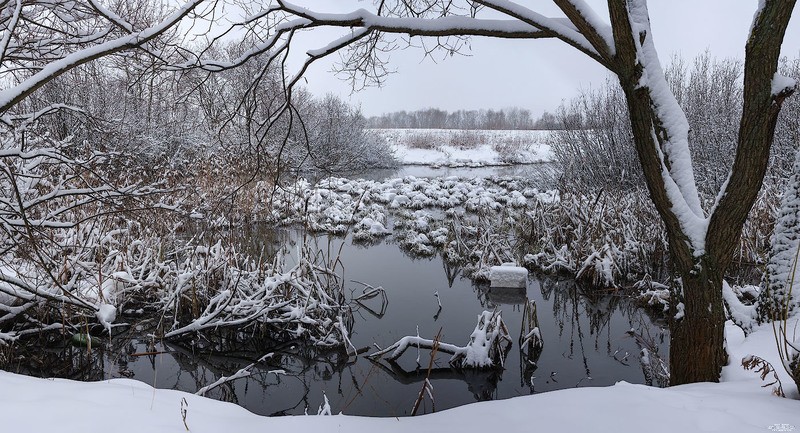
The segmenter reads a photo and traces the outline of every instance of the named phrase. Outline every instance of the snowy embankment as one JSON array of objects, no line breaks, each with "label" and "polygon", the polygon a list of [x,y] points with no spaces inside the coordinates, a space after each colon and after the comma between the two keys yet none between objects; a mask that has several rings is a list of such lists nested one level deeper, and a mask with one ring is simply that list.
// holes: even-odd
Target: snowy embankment
[{"label": "snowy embankment", "polygon": [[[238,406],[178,391],[158,390],[136,380],[120,379],[94,383],[41,379],[0,372],[0,418],[7,431],[126,432],[207,432],[234,431],[239,433],[273,431],[312,432],[342,431],[353,432],[478,432],[491,431],[514,432],[544,431],[561,432],[607,431],[624,432],[649,432],[706,431],[739,432],[790,431],[800,428],[800,401],[792,383],[780,367],[778,373],[790,398],[772,396],[769,388],[764,388],[756,373],[743,370],[739,360],[751,353],[764,357],[779,367],[771,326],[763,326],[745,338],[739,329],[729,324],[726,329],[732,362],[723,372],[723,384],[694,384],[665,389],[621,383],[611,387],[571,389],[498,401],[481,402],[415,418],[376,418],[345,416],[303,416],[270,418],[257,416]],[[337,403],[332,399],[333,412]]]},{"label": "snowy embankment", "polygon": [[374,131],[387,140],[402,165],[420,165],[458,167],[472,167],[550,162],[554,160],[550,147],[546,142],[549,131],[521,130],[455,130],[433,129],[375,129]]}]

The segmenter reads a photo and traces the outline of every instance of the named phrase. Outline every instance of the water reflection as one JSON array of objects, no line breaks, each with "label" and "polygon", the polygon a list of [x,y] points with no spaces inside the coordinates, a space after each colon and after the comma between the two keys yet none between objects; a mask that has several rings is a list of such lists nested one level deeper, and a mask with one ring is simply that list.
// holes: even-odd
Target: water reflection
[{"label": "water reflection", "polygon": [[425,368],[416,368],[412,370],[406,370],[399,363],[392,361],[371,361],[392,379],[400,384],[407,385],[422,384],[427,378],[432,384],[440,381],[453,380],[466,383],[466,390],[471,393],[475,401],[482,401],[497,399],[497,386],[504,372],[500,369],[459,369],[451,367],[439,367],[433,368],[429,371]]},{"label": "water reflection", "polygon": [[[491,289],[464,278],[459,267],[449,264],[440,257],[421,259],[412,257],[389,240],[366,248],[352,246],[349,240],[322,235],[316,238],[319,247],[335,258],[352,299],[362,296],[354,305],[353,344],[363,353],[365,348],[386,347],[407,334],[432,338],[441,327],[444,342],[465,346],[482,310],[500,309],[511,336],[526,334],[524,323],[527,299],[536,301],[540,333],[547,344],[542,348],[514,344],[501,369],[461,370],[448,366],[446,354],[438,356],[429,375],[437,410],[482,400],[497,399],[580,386],[606,386],[621,381],[664,385],[657,373],[662,366],[651,361],[656,358],[668,359],[666,331],[626,298],[616,293],[586,292],[570,280],[530,278],[527,289]],[[180,389],[192,392],[241,369],[270,352],[275,355],[256,365],[247,379],[228,382],[210,391],[207,396],[239,404],[258,414],[271,415],[314,413],[326,394],[335,413],[377,416],[408,416],[427,374],[427,352],[414,358],[413,349],[396,362],[375,362],[337,350],[323,350],[296,342],[276,342],[252,329],[233,331],[236,335],[221,333],[214,337],[215,344],[229,343],[224,354],[203,353],[149,338],[153,321],[147,318],[121,317],[132,326],[90,352],[56,340],[40,342],[40,347],[15,360],[17,368],[0,367],[29,374],[91,380],[129,376],[160,388]],[[303,237],[299,232],[284,231],[259,244],[254,240],[248,249],[276,254],[268,245],[292,245]],[[387,297],[365,295],[372,286],[383,286]],[[650,355],[647,363],[640,362],[643,349]]]},{"label": "water reflection", "polygon": [[348,178],[359,178],[380,181],[390,178],[410,176],[424,178],[447,177],[451,176],[469,178],[486,178],[494,176],[517,176],[537,179],[537,183],[543,188],[550,188],[554,186],[556,177],[554,164],[548,163],[501,166],[471,167],[436,167],[421,165],[407,165],[394,169],[387,169],[371,170],[364,172],[350,174]]},{"label": "water reflection", "polygon": [[489,308],[500,308],[504,305],[524,305],[527,301],[527,288],[520,288],[494,287],[485,291],[486,306]]}]

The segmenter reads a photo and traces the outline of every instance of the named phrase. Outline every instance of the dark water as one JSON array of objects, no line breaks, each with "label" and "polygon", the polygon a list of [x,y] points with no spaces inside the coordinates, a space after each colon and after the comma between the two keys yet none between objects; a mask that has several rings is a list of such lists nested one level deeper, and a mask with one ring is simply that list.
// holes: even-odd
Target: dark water
[{"label": "dark water", "polygon": [[[610,385],[622,380],[635,383],[650,383],[654,381],[640,363],[641,348],[646,344],[662,358],[667,359],[668,332],[653,321],[629,299],[613,294],[585,294],[573,282],[529,277],[527,289],[490,289],[463,278],[459,269],[447,265],[441,258],[418,258],[407,254],[389,238],[369,246],[353,245],[348,238],[316,237],[319,249],[333,256],[340,254],[341,272],[349,290],[357,294],[364,288],[359,282],[385,288],[389,302],[383,306],[379,297],[356,304],[352,343],[358,348],[386,347],[406,335],[418,335],[431,339],[441,330],[441,341],[461,346],[466,345],[482,310],[500,309],[514,343],[501,369],[480,371],[453,369],[448,364],[449,354],[438,354],[429,377],[435,402],[425,401],[420,412],[444,409],[482,400],[499,399],[566,388]],[[351,357],[341,351],[320,351],[299,345],[277,345],[257,338],[223,356],[193,353],[183,348],[146,337],[159,318],[121,317],[117,321],[131,323],[130,329],[114,337],[111,342],[91,353],[72,347],[32,352],[11,371],[88,380],[131,377],[160,388],[194,391],[224,376],[229,376],[268,353],[275,355],[252,368],[250,377],[229,382],[209,392],[207,396],[237,403],[258,414],[273,415],[315,413],[326,396],[334,413],[374,416],[408,416],[427,376],[430,352],[411,349],[395,363],[369,361],[365,356]],[[240,242],[240,252],[256,255],[298,243],[299,231],[266,229],[254,227],[242,232],[227,234]],[[526,298],[536,301],[544,347],[539,355],[525,359],[517,343]],[[433,169],[436,175],[478,176],[515,174],[491,169],[434,169],[408,166],[403,172],[373,173],[374,178],[409,175],[424,176]],[[529,170],[542,170],[544,166],[524,166]],[[271,370],[283,370],[285,374],[274,374]],[[439,294],[440,309],[434,292]]]},{"label": "dark water", "polygon": [[[381,180],[392,177],[401,177],[410,176],[431,178],[436,177],[448,177],[453,176],[469,178],[484,178],[492,176],[523,176],[529,178],[536,178],[540,183],[550,183],[555,177],[554,173],[555,165],[548,163],[537,163],[517,165],[477,167],[435,167],[419,165],[408,165],[395,169],[370,170],[367,172],[354,174],[349,177],[358,177],[373,180]],[[546,188],[546,185],[541,185],[541,188]]]},{"label": "dark water", "polygon": [[[367,247],[351,245],[347,239],[318,238],[322,250],[341,251],[345,279],[385,287],[389,301],[383,312],[379,298],[366,301],[356,310],[352,341],[357,348],[389,345],[408,334],[432,338],[442,329],[442,341],[462,346],[466,344],[481,311],[499,308],[515,342],[506,359],[504,370],[474,371],[452,369],[447,362],[449,355],[440,354],[430,375],[436,411],[481,400],[505,398],[565,388],[611,385],[620,380],[643,384],[647,379],[639,362],[640,347],[628,331],[632,329],[649,337],[657,346],[662,357],[667,358],[667,334],[628,300],[618,296],[585,296],[569,281],[530,279],[527,289],[487,289],[461,277],[458,269],[449,268],[440,258],[420,259],[409,256],[389,241]],[[315,413],[326,394],[334,413],[375,416],[408,416],[428,370],[429,351],[411,349],[395,364],[371,361],[362,356],[349,358],[341,352],[318,353],[308,348],[289,346],[277,351],[272,347],[255,348],[226,356],[194,355],[177,347],[159,343],[149,348],[142,340],[133,340],[126,351],[132,353],[152,350],[169,352],[152,356],[132,356],[107,353],[104,368],[106,378],[128,375],[160,388],[194,391],[222,376],[228,376],[268,352],[275,351],[277,355],[252,369],[253,377],[229,383],[210,392],[209,396],[235,402],[258,414],[290,414]],[[544,348],[534,364],[521,358],[517,341],[522,321],[522,309],[526,298],[536,299]],[[287,370],[285,376],[266,372],[277,369]],[[433,292],[438,292],[442,307],[440,311]],[[360,291],[362,285],[350,283],[352,290]],[[428,402],[423,408],[430,412],[433,406]]]}]

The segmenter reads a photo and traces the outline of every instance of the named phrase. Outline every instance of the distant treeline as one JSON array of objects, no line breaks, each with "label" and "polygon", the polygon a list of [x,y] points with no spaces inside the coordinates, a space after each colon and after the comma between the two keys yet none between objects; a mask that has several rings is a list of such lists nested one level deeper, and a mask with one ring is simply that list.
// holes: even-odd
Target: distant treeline
[{"label": "distant treeline", "polygon": [[452,113],[444,110],[433,108],[408,112],[401,111],[370,117],[367,122],[368,128],[398,128],[421,129],[450,129],[473,130],[521,130],[544,129],[558,129],[558,123],[555,116],[546,112],[538,119],[534,121],[529,110],[523,108],[514,107],[500,110],[459,110]]}]

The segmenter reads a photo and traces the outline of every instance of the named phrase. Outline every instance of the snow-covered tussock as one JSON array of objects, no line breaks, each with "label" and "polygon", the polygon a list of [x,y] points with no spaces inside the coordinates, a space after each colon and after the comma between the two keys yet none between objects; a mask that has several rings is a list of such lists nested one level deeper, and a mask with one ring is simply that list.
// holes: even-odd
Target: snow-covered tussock
[{"label": "snow-covered tussock", "polygon": [[661,269],[665,260],[666,242],[661,224],[655,211],[640,195],[630,192],[606,192],[595,195],[562,193],[559,200],[551,203],[539,202],[539,207],[527,212],[529,229],[536,237],[530,241],[539,247],[539,251],[533,250],[524,257],[524,265],[546,272],[566,272],[593,286],[614,287],[626,280],[640,278]]},{"label": "snow-covered tussock", "polygon": [[[157,330],[167,339],[191,338],[191,345],[214,345],[216,333],[231,329],[224,339],[251,338],[254,332],[264,333],[275,339],[302,339],[320,347],[348,347],[352,318],[341,282],[320,257],[301,248],[294,266],[285,268],[277,263],[254,261],[221,244],[199,245],[180,239],[174,241],[179,247],[167,248],[169,241],[163,237],[147,236],[140,225],[129,222],[128,227],[106,231],[87,225],[59,232],[58,245],[51,253],[64,265],[59,269],[58,285],[35,268],[19,261],[3,270],[4,284],[0,288],[4,295],[0,309],[0,324],[7,324],[0,333],[0,340],[14,340],[24,335],[54,328],[75,332],[84,323],[87,310],[108,332],[112,332],[119,314],[139,314],[160,312],[162,319]],[[72,315],[48,316],[48,305],[61,300],[60,296],[68,297],[74,306]],[[42,313],[34,323],[20,320],[25,312],[40,308]]]}]

